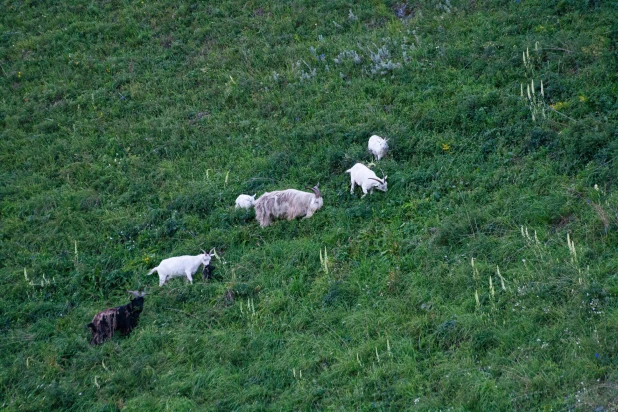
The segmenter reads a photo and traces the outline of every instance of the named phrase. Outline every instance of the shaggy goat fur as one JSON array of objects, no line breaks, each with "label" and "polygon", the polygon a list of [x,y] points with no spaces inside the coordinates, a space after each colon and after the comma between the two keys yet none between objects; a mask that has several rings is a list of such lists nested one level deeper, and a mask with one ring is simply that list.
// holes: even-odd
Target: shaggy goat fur
[{"label": "shaggy goat fur", "polygon": [[323,201],[321,194],[318,188],[319,184],[311,189],[314,193],[309,193],[293,189],[265,193],[255,201],[256,218],[262,227],[270,225],[273,219],[280,218],[285,218],[288,220],[303,216],[307,218],[311,217],[316,211],[322,207]]},{"label": "shaggy goat fur", "polygon": [[95,315],[91,323],[87,325],[91,330],[92,336],[90,343],[92,345],[102,344],[107,340],[112,338],[116,330],[128,335],[137,325],[143,306],[145,292],[127,291],[132,294],[135,298],[128,304],[105,310]]}]

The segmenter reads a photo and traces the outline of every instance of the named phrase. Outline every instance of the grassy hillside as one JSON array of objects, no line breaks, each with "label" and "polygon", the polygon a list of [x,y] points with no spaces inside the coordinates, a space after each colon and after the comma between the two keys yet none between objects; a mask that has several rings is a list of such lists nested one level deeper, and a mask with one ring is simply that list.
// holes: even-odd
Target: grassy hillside
[{"label": "grassy hillside", "polygon": [[[126,1],[68,2],[1,1],[0,41],[0,409],[13,410],[436,410],[618,410],[618,2],[588,0],[359,2],[298,0],[282,2],[224,0],[219,2]],[[311,219],[279,222],[261,230],[252,212],[233,208],[237,194],[312,186],[319,181],[325,204]],[[98,311],[128,302],[127,288],[149,292],[137,330],[91,348],[86,325]],[[157,277],[145,274],[163,258],[218,248],[217,280],[186,285],[180,278],[159,289]],[[360,191],[350,195],[347,169],[357,162],[371,162],[365,143],[373,133],[390,138],[391,152],[373,168],[388,175],[389,190],[360,199]]]}]

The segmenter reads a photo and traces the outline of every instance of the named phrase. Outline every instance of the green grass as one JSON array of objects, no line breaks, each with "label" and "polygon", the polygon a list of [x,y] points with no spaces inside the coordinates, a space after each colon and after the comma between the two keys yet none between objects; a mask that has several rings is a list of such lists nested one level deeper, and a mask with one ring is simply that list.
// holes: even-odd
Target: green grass
[{"label": "green grass", "polygon": [[[408,410],[616,410],[618,406],[618,196],[615,190],[618,180],[618,3],[588,0],[478,2],[474,1],[366,2],[198,2],[190,4],[112,0],[96,2],[1,2],[0,28],[0,408],[10,410]],[[281,221],[261,230],[252,213],[233,209],[235,196],[293,187],[300,189],[319,182],[326,203],[310,220]],[[137,330],[98,347],[90,347],[86,325],[99,310],[128,302],[127,288],[149,291]],[[220,255],[214,281],[189,285],[178,279],[159,289],[157,277],[144,275],[163,258],[215,247]],[[372,133],[390,138],[391,153],[378,164],[389,177],[389,191],[365,197],[349,194],[349,176],[343,172],[358,161],[370,162],[365,144]],[[528,99],[519,90],[533,79],[545,115],[532,120]],[[395,68],[379,68],[370,56],[385,47]],[[522,53],[528,49],[532,66],[524,67]],[[576,255],[568,249],[567,235],[574,242]],[[327,251],[326,269],[319,257]]]}]

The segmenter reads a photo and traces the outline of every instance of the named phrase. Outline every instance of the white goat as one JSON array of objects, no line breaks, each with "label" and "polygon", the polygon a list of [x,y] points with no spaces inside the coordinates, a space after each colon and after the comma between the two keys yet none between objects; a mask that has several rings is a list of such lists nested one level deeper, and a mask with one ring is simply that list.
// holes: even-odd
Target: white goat
[{"label": "white goat", "polygon": [[159,265],[147,273],[150,275],[156,271],[159,276],[159,286],[163,286],[168,280],[175,277],[186,276],[186,278],[192,285],[192,277],[196,272],[200,265],[208,266],[212,257],[215,256],[214,248],[208,253],[202,250],[203,253],[196,256],[190,256],[188,255],[168,258],[161,261]]},{"label": "white goat", "polygon": [[323,199],[319,190],[319,184],[312,188],[313,193],[309,193],[293,189],[289,189],[281,191],[276,191],[264,193],[261,197],[257,199],[254,206],[256,211],[256,218],[262,227],[270,225],[273,218],[285,218],[289,220],[302,216],[309,218],[319,209],[323,206]]},{"label": "white goat", "polygon": [[254,206],[256,193],[252,196],[242,194],[237,197],[235,204],[235,208],[240,208],[249,209]]},{"label": "white goat", "polygon": [[355,184],[360,186],[364,194],[361,198],[365,197],[368,191],[372,194],[374,189],[374,188],[385,192],[387,191],[387,181],[386,183],[387,176],[384,176],[383,179],[379,179],[374,172],[364,165],[360,163],[356,163],[351,169],[345,171],[350,174],[351,180],[351,189],[350,194],[354,193]]},{"label": "white goat", "polygon": [[381,137],[376,135],[372,135],[369,139],[368,144],[368,150],[379,160],[384,157],[388,149],[388,145],[387,143],[388,139],[384,139]]}]

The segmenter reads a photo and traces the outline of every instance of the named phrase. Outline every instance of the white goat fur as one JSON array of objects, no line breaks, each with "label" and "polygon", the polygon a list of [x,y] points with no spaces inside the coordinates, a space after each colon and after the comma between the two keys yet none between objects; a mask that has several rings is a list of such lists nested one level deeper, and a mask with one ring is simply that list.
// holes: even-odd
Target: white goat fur
[{"label": "white goat fur", "polygon": [[156,271],[159,276],[159,286],[163,286],[169,279],[176,277],[185,276],[188,281],[192,284],[192,277],[196,272],[200,265],[208,266],[212,257],[215,256],[214,249],[209,253],[204,252],[196,256],[192,256],[188,255],[168,258],[161,261],[159,265],[147,273],[150,275]]},{"label": "white goat fur", "polygon": [[368,149],[373,155],[377,157],[377,161],[384,157],[388,149],[387,139],[383,139],[382,137],[376,135],[372,135],[369,139],[368,144]]},{"label": "white goat fur", "polygon": [[345,172],[350,173],[351,183],[351,189],[350,194],[354,193],[355,184],[361,187],[364,194],[361,198],[366,196],[367,192],[373,193],[374,188],[386,192],[387,190],[387,181],[386,183],[387,176],[384,176],[383,179],[379,179],[374,172],[364,165],[360,163],[357,163],[350,169]]},{"label": "white goat fur", "polygon": [[241,208],[248,209],[254,206],[256,193],[252,196],[242,194],[237,197],[235,204],[235,208]]},{"label": "white goat fur", "polygon": [[280,191],[267,192],[257,199],[254,206],[256,211],[256,218],[262,227],[269,226],[274,218],[285,218],[289,220],[302,216],[309,218],[319,209],[323,206],[323,200],[320,192],[318,188],[319,184],[311,189],[314,193],[309,193],[293,189],[289,189]]}]

